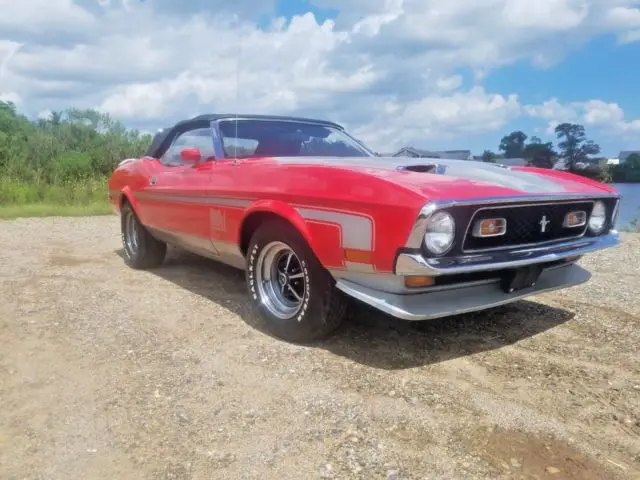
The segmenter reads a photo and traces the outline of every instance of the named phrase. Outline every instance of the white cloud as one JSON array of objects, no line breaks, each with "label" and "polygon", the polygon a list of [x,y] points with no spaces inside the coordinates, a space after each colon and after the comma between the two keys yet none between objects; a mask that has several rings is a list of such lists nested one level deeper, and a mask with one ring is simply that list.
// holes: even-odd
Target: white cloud
[{"label": "white cloud", "polygon": [[621,6],[610,9],[605,20],[609,25],[621,28],[627,28],[632,29],[640,27],[640,8],[632,8]]},{"label": "white cloud", "polygon": [[95,19],[91,14],[70,0],[0,0],[0,29],[37,33],[45,29],[62,32],[66,30],[83,28],[93,26]]},{"label": "white cloud", "polygon": [[[400,144],[470,136],[500,129],[523,114],[551,123],[569,120],[622,133],[637,130],[638,122],[625,119],[621,106],[593,101],[564,104],[554,98],[540,105],[521,106],[516,92],[487,92],[482,86],[483,78],[494,68],[524,59],[546,67],[592,37],[607,33],[616,34],[620,41],[631,41],[640,31],[640,16],[633,0],[447,0],[315,0],[316,5],[341,9],[337,19],[319,23],[312,14],[273,20],[269,28],[257,28],[254,18],[274,8],[275,0],[191,0],[178,3],[168,0],[24,0],[18,1],[0,0],[0,92],[22,100],[31,114],[74,106],[98,107],[141,128],[154,129],[182,117],[204,112],[302,113],[343,122],[373,147],[388,150]],[[473,72],[475,86],[466,85],[460,69]]]},{"label": "white cloud", "polygon": [[529,115],[546,120],[548,124],[547,132],[551,133],[559,123],[568,122],[579,123],[587,127],[594,127],[613,134],[624,134],[633,132],[640,133],[640,120],[626,120],[623,109],[616,103],[608,103],[597,99],[580,102],[561,103],[558,99],[554,98],[540,105],[528,106],[523,107]]},{"label": "white cloud", "polygon": [[[355,130],[357,136],[375,148],[383,150],[393,149],[415,141],[438,141],[449,138],[465,138],[465,136],[498,130],[520,115],[521,108],[516,95],[505,96],[485,92],[482,87],[476,86],[467,91],[459,91],[446,96],[436,95],[425,97],[419,101],[404,105],[391,101],[384,104],[382,110],[375,120],[364,126]],[[388,122],[391,115],[393,122]]]},{"label": "white cloud", "polygon": [[16,105],[20,105],[22,102],[22,98],[17,93],[13,92],[4,92],[0,91],[0,101],[5,102],[11,102],[15,104]]},{"label": "white cloud", "polygon": [[578,2],[570,0],[555,0],[537,1],[533,2],[528,0],[511,0],[506,2],[501,12],[503,20],[508,23],[511,28],[531,28],[541,30],[566,30],[578,27],[588,16],[590,8],[589,3],[582,1]]},{"label": "white cloud", "polygon": [[52,118],[53,112],[50,110],[43,110],[37,114],[37,118],[40,119],[44,120],[48,120]]}]

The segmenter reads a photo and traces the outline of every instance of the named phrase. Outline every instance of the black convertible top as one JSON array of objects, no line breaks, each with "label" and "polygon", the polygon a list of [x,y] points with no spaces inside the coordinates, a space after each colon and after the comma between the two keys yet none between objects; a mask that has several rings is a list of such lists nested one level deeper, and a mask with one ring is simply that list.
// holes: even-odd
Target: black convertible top
[{"label": "black convertible top", "polygon": [[160,129],[155,135],[151,143],[143,155],[158,158],[162,156],[175,137],[183,132],[197,128],[205,128],[209,126],[210,122],[218,120],[227,119],[232,120],[236,118],[246,120],[276,120],[312,123],[329,126],[343,130],[342,126],[333,122],[322,120],[302,117],[248,114],[203,114],[178,122],[172,126]]}]

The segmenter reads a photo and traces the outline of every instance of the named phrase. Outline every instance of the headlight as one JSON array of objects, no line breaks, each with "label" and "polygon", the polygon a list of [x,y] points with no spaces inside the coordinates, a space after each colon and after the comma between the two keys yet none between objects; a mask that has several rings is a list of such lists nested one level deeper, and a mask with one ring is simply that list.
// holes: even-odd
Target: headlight
[{"label": "headlight", "polygon": [[429,218],[426,225],[425,244],[428,250],[436,255],[440,255],[446,253],[450,249],[453,244],[455,236],[455,223],[453,218],[449,213],[443,212],[438,212]]},{"label": "headlight", "polygon": [[596,235],[600,234],[604,230],[606,223],[606,209],[604,203],[601,201],[597,201],[594,205],[592,213],[590,217],[589,222],[588,228],[591,233]]}]

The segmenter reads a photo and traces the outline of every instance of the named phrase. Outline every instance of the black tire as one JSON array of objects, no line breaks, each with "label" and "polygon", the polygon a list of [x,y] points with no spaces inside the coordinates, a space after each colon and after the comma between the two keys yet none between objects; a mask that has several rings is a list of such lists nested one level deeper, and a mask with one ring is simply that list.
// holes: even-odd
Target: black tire
[{"label": "black tire", "polygon": [[[251,239],[247,253],[246,281],[254,309],[264,330],[287,341],[298,343],[307,343],[326,338],[338,328],[345,317],[347,301],[343,293],[336,289],[334,280],[327,270],[323,267],[301,234],[291,225],[285,221],[270,220],[259,227]],[[282,313],[275,315],[266,298],[265,287],[259,288],[258,281],[266,276],[259,272],[260,265],[266,265],[265,261],[261,260],[261,254],[267,255],[269,251],[263,252],[264,248],[271,249],[275,242],[284,244],[294,253],[301,271],[294,275],[295,266],[291,276],[302,275],[304,291],[300,296],[299,309],[289,315]],[[287,280],[288,285],[293,280]]]},{"label": "black tire", "polygon": [[[121,234],[124,251],[124,259],[126,264],[131,267],[137,269],[149,269],[160,265],[164,260],[166,253],[167,247],[166,243],[160,241],[153,237],[140,221],[135,212],[129,203],[126,201],[121,210]],[[135,242],[131,242],[131,229],[127,227],[127,222],[132,222],[135,227],[137,233]]]}]

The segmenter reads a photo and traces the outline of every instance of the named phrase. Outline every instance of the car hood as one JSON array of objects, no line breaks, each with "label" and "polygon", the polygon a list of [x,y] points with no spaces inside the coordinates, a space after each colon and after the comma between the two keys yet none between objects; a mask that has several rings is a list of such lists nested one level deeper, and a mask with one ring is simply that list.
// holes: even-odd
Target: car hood
[{"label": "car hood", "polygon": [[284,164],[313,165],[323,165],[329,167],[364,172],[419,192],[429,197],[437,196],[441,198],[452,196],[459,198],[485,196],[544,194],[601,194],[610,190],[607,187],[589,179],[554,170],[515,167],[514,168],[495,163],[461,160],[433,158],[381,157],[277,157],[277,161]]}]

